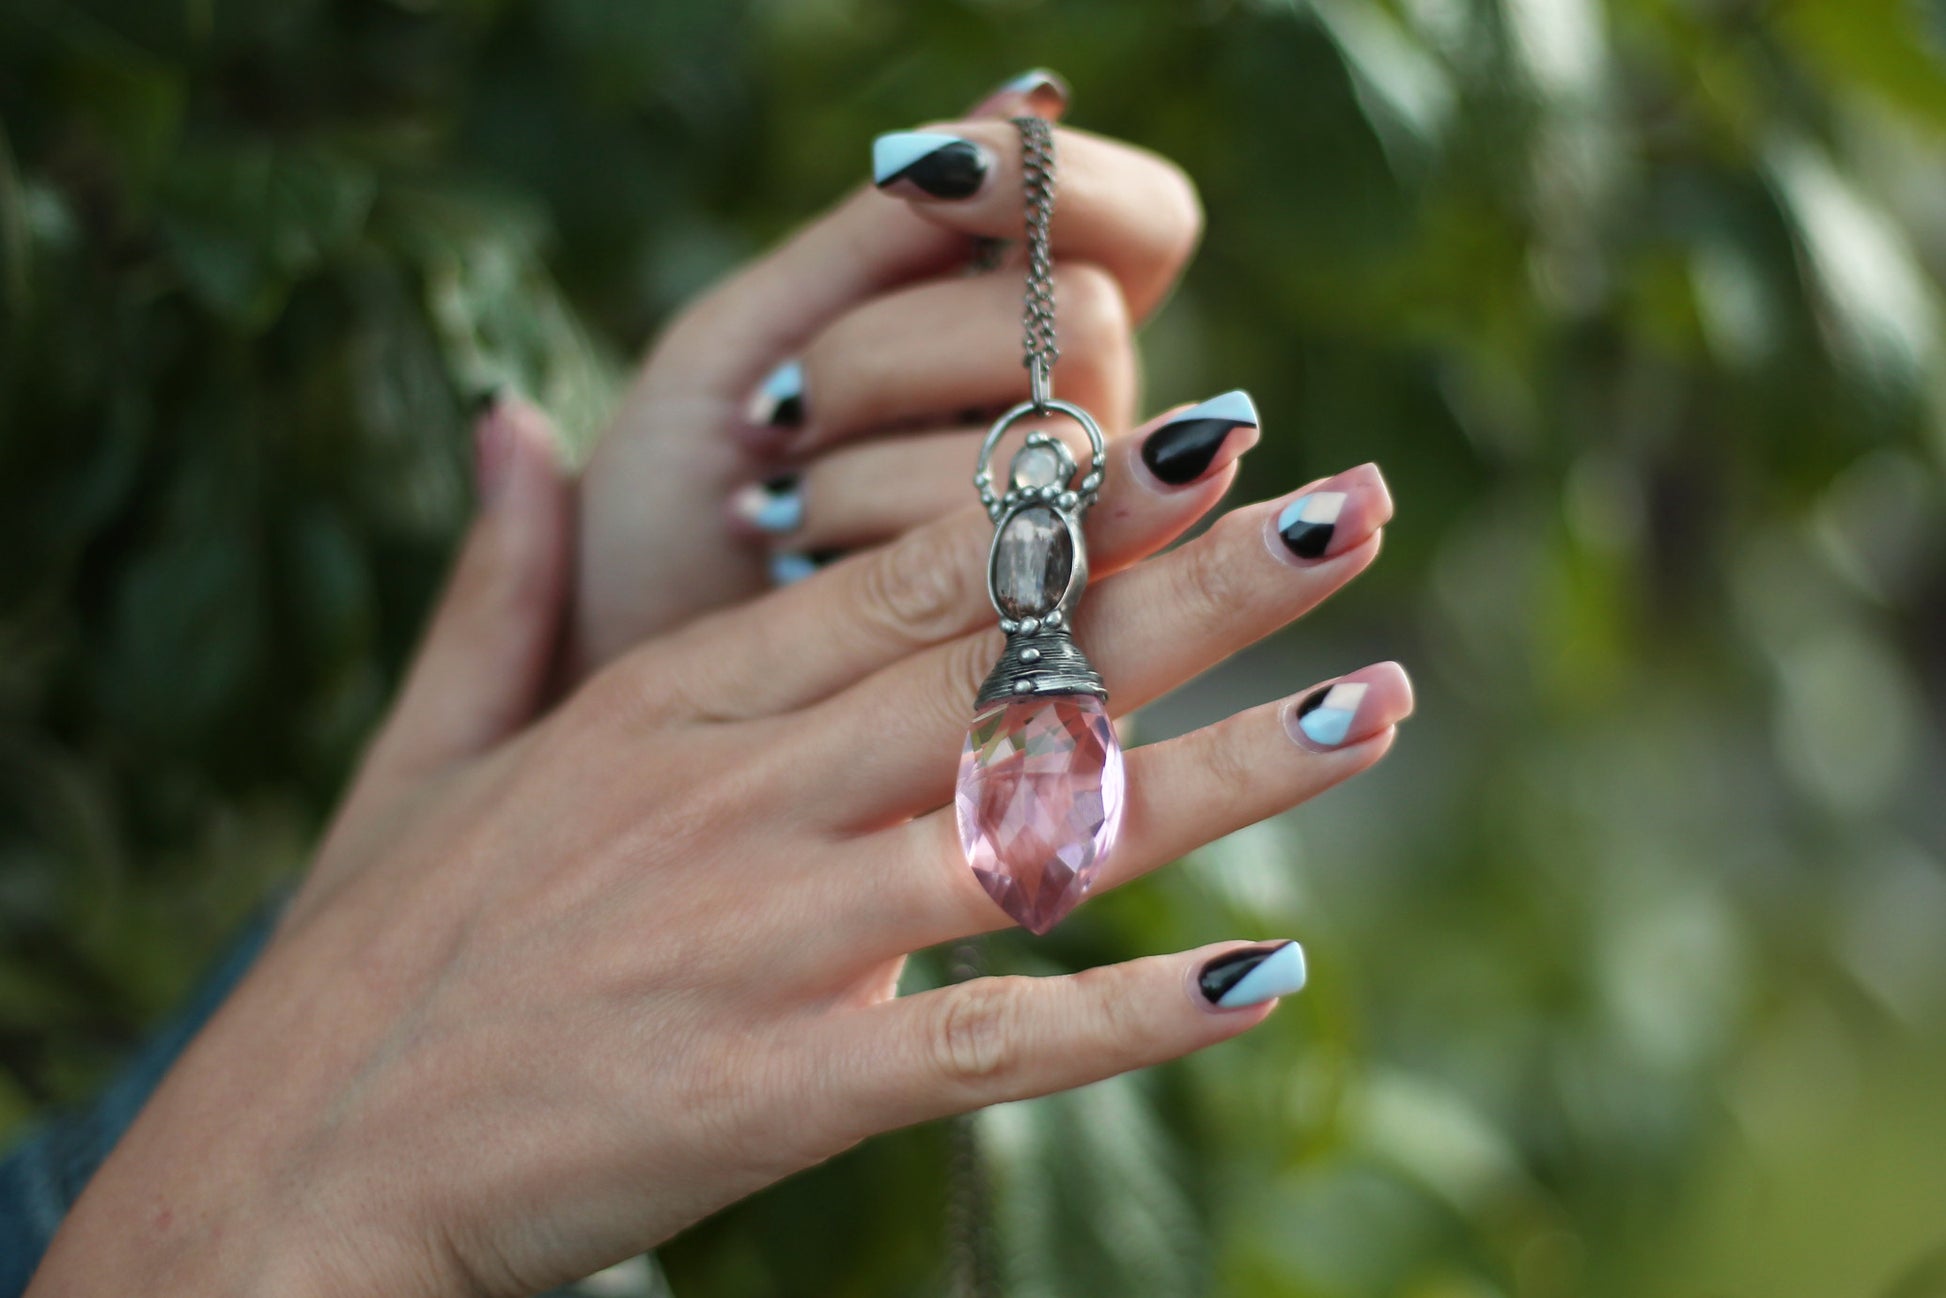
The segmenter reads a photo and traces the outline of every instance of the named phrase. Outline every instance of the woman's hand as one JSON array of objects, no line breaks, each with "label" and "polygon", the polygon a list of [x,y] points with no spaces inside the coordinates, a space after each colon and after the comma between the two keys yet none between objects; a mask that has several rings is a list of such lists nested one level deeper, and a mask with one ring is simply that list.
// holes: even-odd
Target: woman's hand
[{"label": "woman's hand", "polygon": [[[939,198],[905,178],[865,187],[683,312],[649,354],[631,393],[596,453],[582,487],[579,573],[568,655],[577,677],[649,636],[804,572],[829,555],[879,543],[965,503],[983,417],[1028,395],[1019,328],[1022,285],[1017,252],[997,274],[966,276],[976,237],[1018,237],[1023,219],[1018,139],[1007,117],[1029,111],[1056,117],[1065,102],[1057,81],[1029,76],[1002,88],[961,122],[933,128],[969,143]],[[1060,206],[1053,224],[1063,357],[1055,375],[1061,395],[1091,408],[1111,434],[1127,429],[1136,411],[1138,374],[1132,327],[1160,304],[1194,248],[1202,225],[1194,189],[1175,166],[1130,145],[1059,130]],[[888,168],[903,158],[895,135],[877,149]]]},{"label": "woman's hand", "polygon": [[[179,1062],[77,1205],[37,1277],[34,1294],[527,1294],[645,1250],[707,1213],[880,1130],[1068,1087],[1180,1055],[1245,1031],[1302,979],[1299,952],[1216,945],[1048,979],[998,977],[897,997],[905,953],[1003,923],[961,858],[949,802],[971,697],[1001,644],[983,588],[990,523],[975,504],[787,587],[643,644],[534,721],[567,586],[570,501],[533,412],[503,404],[481,437],[485,506],[408,682],[285,921],[257,966]],[[1112,448],[1106,490],[1089,523],[1097,573],[1076,630],[1126,712],[1323,601],[1375,559],[1391,504],[1375,468],[1355,468],[1285,499],[1238,508],[1188,544],[1156,554],[1217,502],[1256,432],[1177,414]],[[1411,703],[1403,673],[1386,664],[1308,692],[1129,754],[1125,831],[1097,887],[1119,887],[1216,837],[1299,802],[1378,761]]]}]

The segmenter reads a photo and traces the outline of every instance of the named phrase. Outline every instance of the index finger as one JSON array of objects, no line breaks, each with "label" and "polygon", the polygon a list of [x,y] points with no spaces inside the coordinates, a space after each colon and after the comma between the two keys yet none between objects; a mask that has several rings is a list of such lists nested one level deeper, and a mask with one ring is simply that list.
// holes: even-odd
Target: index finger
[{"label": "index finger", "polygon": [[[705,296],[672,330],[651,361],[653,374],[672,388],[740,402],[777,363],[796,354],[823,326],[854,305],[889,289],[966,266],[973,238],[1017,238],[1023,227],[1020,150],[1016,129],[1007,121],[965,120],[939,130],[976,150],[985,176],[967,198],[952,200],[895,195],[868,185]],[[1181,170],[1153,153],[1087,133],[1061,128],[1054,131],[1058,197],[1049,237],[1054,258],[1090,262],[1113,274],[1137,320],[1154,310],[1176,280],[1201,235],[1202,215],[1194,188]]]},{"label": "index finger", "polygon": [[[1147,149],[1079,130],[1058,127],[1054,132],[1056,210],[1050,233],[1053,252],[1100,264],[1117,278],[1133,313],[1139,318],[1156,309],[1176,281],[1200,237],[1203,217],[1195,186],[1177,165]],[[1011,122],[965,121],[881,136],[874,144],[874,181],[886,194],[904,199],[919,216],[946,229],[980,237],[1017,238],[1023,234],[1023,176],[1020,143]],[[942,172],[948,184],[929,186],[922,183],[929,171]]]}]

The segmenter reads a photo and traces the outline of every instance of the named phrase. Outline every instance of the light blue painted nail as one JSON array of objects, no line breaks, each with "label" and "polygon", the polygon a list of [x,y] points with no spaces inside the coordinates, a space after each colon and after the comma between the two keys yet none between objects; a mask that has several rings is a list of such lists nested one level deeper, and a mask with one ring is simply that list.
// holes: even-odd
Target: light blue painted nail
[{"label": "light blue painted nail", "polygon": [[1262,961],[1224,994],[1216,1003],[1220,1008],[1238,1008],[1257,1004],[1301,990],[1306,984],[1308,972],[1304,953],[1300,944],[1294,941],[1285,944]]},{"label": "light blue painted nail", "polygon": [[998,94],[1010,93],[1027,94],[1043,90],[1057,94],[1064,102],[1068,95],[1068,89],[1064,79],[1057,73],[1045,68],[1033,68],[1016,76],[999,85],[993,93]]},{"label": "light blue painted nail", "polygon": [[1260,426],[1259,414],[1248,391],[1236,389],[1208,399],[1174,416],[1171,423],[1196,419],[1218,419],[1242,425]]},{"label": "light blue painted nail", "polygon": [[1299,497],[1288,504],[1278,516],[1276,527],[1281,532],[1288,531],[1299,525],[1314,526],[1335,524],[1342,511],[1347,493],[1335,492],[1311,492]]},{"label": "light blue painted nail", "polygon": [[762,483],[748,484],[737,491],[734,501],[734,509],[741,518],[756,529],[773,534],[789,533],[801,526],[804,515],[804,503],[799,480],[795,475],[784,475]]},{"label": "light blue painted nail", "polygon": [[882,185],[921,159],[949,145],[967,143],[962,137],[942,132],[891,132],[874,138],[872,153],[874,182]]},{"label": "light blue painted nail", "polygon": [[1320,708],[1308,714],[1300,722],[1301,727],[1313,741],[1328,747],[1342,743],[1349,729],[1354,713],[1339,709],[1326,709]]},{"label": "light blue painted nail", "polygon": [[1331,685],[1307,697],[1296,709],[1295,718],[1298,729],[1312,742],[1322,747],[1336,747],[1345,741],[1368,687],[1362,682],[1348,682]]},{"label": "light blue painted nail", "polygon": [[801,493],[794,487],[785,492],[768,496],[764,507],[757,515],[754,520],[761,529],[775,533],[783,533],[795,530],[802,522],[804,508]]},{"label": "light blue painted nail", "polygon": [[801,363],[795,360],[787,360],[771,370],[751,396],[745,413],[752,424],[760,425],[796,426],[804,421],[804,378]]},{"label": "light blue painted nail", "polygon": [[781,587],[789,585],[809,577],[818,571],[818,564],[810,555],[799,552],[783,552],[771,556],[769,563],[769,573],[773,585]]}]

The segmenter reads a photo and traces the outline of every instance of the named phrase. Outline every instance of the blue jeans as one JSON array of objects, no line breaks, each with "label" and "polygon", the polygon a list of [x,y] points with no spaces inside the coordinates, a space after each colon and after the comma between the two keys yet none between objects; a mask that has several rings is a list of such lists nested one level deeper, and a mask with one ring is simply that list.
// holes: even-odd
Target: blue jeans
[{"label": "blue jeans", "polygon": [[24,1292],[56,1229],[95,1171],[121,1137],[169,1067],[253,963],[273,927],[281,902],[260,909],[193,993],[186,1005],[154,1033],[89,1107],[49,1117],[30,1129],[0,1163],[0,1298],[15,1298]]}]

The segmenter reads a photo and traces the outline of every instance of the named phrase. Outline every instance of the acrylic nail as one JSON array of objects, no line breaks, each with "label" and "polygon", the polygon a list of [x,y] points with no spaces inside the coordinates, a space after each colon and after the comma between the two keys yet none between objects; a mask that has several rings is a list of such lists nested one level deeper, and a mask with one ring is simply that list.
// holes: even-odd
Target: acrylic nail
[{"label": "acrylic nail", "polygon": [[1376,465],[1365,464],[1327,478],[1289,499],[1273,511],[1266,531],[1273,550],[1288,559],[1306,563],[1334,558],[1360,545],[1391,518],[1393,506],[1388,487]]},{"label": "acrylic nail", "polygon": [[1046,68],[1034,68],[1009,79],[993,89],[971,112],[971,116],[982,116],[995,112],[1004,105],[1010,108],[1024,108],[1027,112],[1052,120],[1060,118],[1065,111],[1071,96],[1069,85],[1058,73]]},{"label": "acrylic nail", "polygon": [[741,522],[755,531],[772,535],[781,535],[794,531],[802,524],[804,511],[800,476],[794,473],[787,473],[741,487],[732,495],[730,504],[733,515]]},{"label": "acrylic nail", "polygon": [[1234,459],[1256,442],[1260,421],[1248,392],[1234,389],[1177,413],[1145,438],[1140,451],[1142,461],[1157,480],[1168,486],[1183,486],[1196,482]]},{"label": "acrylic nail", "polygon": [[1280,537],[1293,554],[1306,559],[1322,558],[1329,547],[1348,497],[1345,492],[1315,491],[1304,494],[1286,506],[1278,515],[1276,526]]},{"label": "acrylic nail", "polygon": [[1387,662],[1368,667],[1312,689],[1287,706],[1284,722],[1291,739],[1300,746],[1315,751],[1329,751],[1368,739],[1409,716],[1415,706],[1409,677],[1399,663]]},{"label": "acrylic nail", "polygon": [[801,364],[794,359],[781,363],[766,376],[752,395],[746,407],[746,417],[753,426],[762,429],[796,428],[803,424],[805,416],[804,376]]},{"label": "acrylic nail", "polygon": [[970,197],[980,189],[991,167],[991,158],[981,146],[960,137],[940,132],[896,132],[878,136],[873,143],[873,182],[883,191],[924,198],[958,200]]},{"label": "acrylic nail", "polygon": [[1209,961],[1197,973],[1196,984],[1203,1001],[1211,1008],[1222,1010],[1250,1007],[1300,990],[1306,985],[1307,971],[1303,949],[1296,941],[1286,940],[1230,951]]},{"label": "acrylic nail", "polygon": [[788,551],[772,554],[769,563],[769,576],[774,587],[787,586],[808,578],[841,557],[841,552],[830,550],[814,551]]}]

